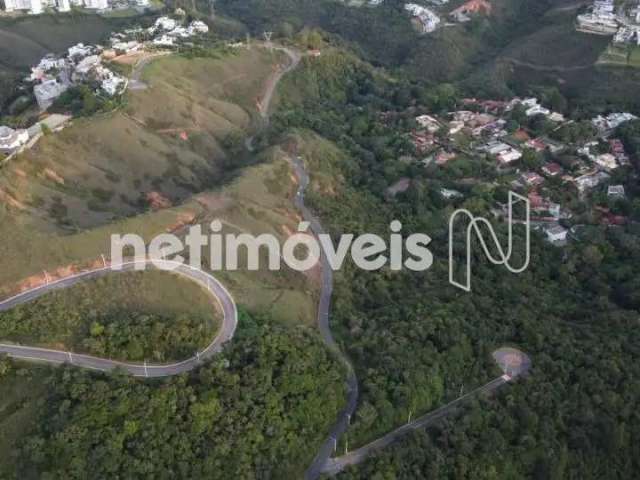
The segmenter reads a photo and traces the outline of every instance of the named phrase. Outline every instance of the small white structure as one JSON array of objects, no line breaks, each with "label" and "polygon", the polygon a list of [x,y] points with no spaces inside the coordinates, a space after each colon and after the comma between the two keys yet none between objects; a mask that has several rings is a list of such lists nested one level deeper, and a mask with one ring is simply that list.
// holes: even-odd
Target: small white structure
[{"label": "small white structure", "polygon": [[43,5],[42,0],[5,0],[5,10],[8,12],[12,12],[18,10],[23,11],[27,11],[31,14],[39,14],[43,12]]},{"label": "small white structure", "polygon": [[0,152],[8,154],[12,153],[26,143],[29,138],[29,133],[25,130],[15,130],[6,126],[0,126]]},{"label": "small white structure", "polygon": [[130,41],[126,42],[118,41],[112,44],[112,48],[119,54],[125,54],[133,52],[139,50],[142,46],[142,44],[136,41]]},{"label": "small white structure", "polygon": [[441,126],[437,119],[429,115],[421,115],[415,118],[416,122],[420,125],[420,127],[424,128],[430,133],[434,133],[439,130]]},{"label": "small white structure", "polygon": [[39,64],[35,67],[31,68],[32,74],[27,78],[31,81],[36,81],[41,80],[45,77],[47,73],[51,72],[52,70],[56,70],[60,71],[66,68],[66,63],[65,59],[59,59],[52,55],[48,55],[40,60]]},{"label": "small white structure", "polygon": [[456,190],[444,188],[440,188],[440,194],[446,199],[450,199],[463,197],[462,193]]},{"label": "small white structure", "polygon": [[624,199],[625,197],[625,190],[623,185],[612,185],[608,187],[607,195],[611,198],[615,198]]},{"label": "small white structure", "polygon": [[502,151],[496,155],[497,159],[501,165],[505,165],[513,162],[520,159],[522,157],[522,153],[518,150],[512,147],[508,147],[508,149]]},{"label": "small white structure", "polygon": [[189,26],[187,30],[190,35],[203,34],[208,33],[209,29],[209,27],[203,22],[198,20],[194,20]]},{"label": "small white structure", "polygon": [[555,224],[545,230],[546,235],[549,242],[553,244],[560,244],[566,242],[568,230],[558,224]]},{"label": "small white structure", "polygon": [[102,10],[106,10],[109,8],[108,1],[109,0],[84,0],[84,4],[85,8],[89,9]]},{"label": "small white structure", "polygon": [[539,115],[542,115],[547,116],[551,113],[550,110],[540,105],[536,105],[529,107],[525,112],[528,117]]},{"label": "small white structure", "polygon": [[80,60],[92,54],[93,50],[93,47],[88,45],[86,46],[82,43],[78,43],[68,49],[68,57],[76,61]]},{"label": "small white structure", "polygon": [[158,30],[170,31],[174,30],[177,26],[177,21],[168,17],[164,16],[157,19],[154,25],[154,29]]},{"label": "small white structure", "polygon": [[421,33],[430,33],[436,30],[440,22],[440,18],[433,12],[427,8],[414,3],[407,3],[404,7],[411,15],[419,20],[421,27]]},{"label": "small white structure", "polygon": [[57,8],[59,12],[69,12],[71,9],[69,0],[58,0],[57,4]]},{"label": "small white structure", "polygon": [[74,72],[74,81],[84,80],[88,77],[90,72],[96,67],[101,64],[101,60],[100,56],[96,55],[90,55],[81,60],[77,65]]},{"label": "small white structure", "polygon": [[601,167],[607,170],[612,170],[617,168],[618,166],[615,156],[609,153],[605,153],[597,156],[594,161]]},{"label": "small white structure", "polygon": [[601,171],[594,174],[587,174],[579,177],[575,179],[576,186],[581,194],[587,190],[593,188],[597,186],[604,181],[608,180],[610,177],[610,175],[606,173]]},{"label": "small white structure", "polygon": [[592,123],[598,130],[602,132],[606,132],[614,129],[626,122],[638,119],[635,115],[628,113],[624,112],[622,113],[611,113],[605,117],[601,116],[598,116],[592,119]]},{"label": "small white structure", "polygon": [[454,120],[450,122],[449,123],[449,135],[454,135],[458,133],[465,127],[465,123],[462,121]]},{"label": "small white structure", "polygon": [[51,106],[56,98],[60,96],[63,92],[67,90],[67,85],[60,83],[55,79],[48,79],[34,87],[34,94],[41,111],[45,110]]},{"label": "small white structure", "polygon": [[170,47],[175,45],[175,39],[172,37],[165,34],[166,35],[161,35],[161,36],[154,39],[152,43],[155,45],[160,46],[168,46]]},{"label": "small white structure", "polygon": [[510,149],[511,148],[508,144],[498,141],[493,140],[481,147],[481,150],[491,155],[497,155],[501,153]]}]

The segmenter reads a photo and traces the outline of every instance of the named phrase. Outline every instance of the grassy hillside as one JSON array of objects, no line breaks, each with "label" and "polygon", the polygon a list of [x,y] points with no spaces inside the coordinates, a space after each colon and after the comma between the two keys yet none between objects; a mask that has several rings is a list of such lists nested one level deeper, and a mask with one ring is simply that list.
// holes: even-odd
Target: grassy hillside
[{"label": "grassy hillside", "polygon": [[[75,120],[69,128],[41,139],[36,147],[5,165],[0,174],[0,250],[8,261],[0,273],[0,284],[5,295],[15,290],[17,284],[29,285],[41,278],[44,268],[53,276],[64,274],[70,264],[94,261],[102,254],[109,255],[111,233],[138,233],[147,239],[167,231],[181,232],[185,226],[200,223],[206,228],[215,217],[225,222],[225,232],[274,233],[283,239],[297,228],[297,213],[292,206],[291,197],[295,188],[289,167],[278,148],[266,151],[257,159],[244,149],[244,137],[254,129],[255,100],[261,93],[263,83],[281,57],[276,53],[263,50],[242,51],[219,59],[164,57],[149,65],[142,76],[150,88],[129,94],[126,108],[109,115]],[[315,277],[283,270],[279,272],[226,272],[220,276],[239,302],[245,304],[250,310],[269,311],[286,323],[311,323],[314,317]],[[253,162],[259,164],[239,170],[235,167]]]},{"label": "grassy hillside", "polygon": [[243,51],[236,55],[230,54],[221,59],[168,57],[156,60],[143,74],[150,88],[129,93],[126,108],[103,116],[76,120],[62,132],[47,136],[32,149],[19,156],[0,171],[0,190],[11,212],[37,223],[40,228],[73,230],[91,227],[147,210],[154,200],[164,205],[180,203],[195,193],[218,184],[233,167],[241,165],[244,159],[241,138],[250,130],[255,98],[259,96],[264,81],[271,72],[274,60],[269,53],[255,50]]}]

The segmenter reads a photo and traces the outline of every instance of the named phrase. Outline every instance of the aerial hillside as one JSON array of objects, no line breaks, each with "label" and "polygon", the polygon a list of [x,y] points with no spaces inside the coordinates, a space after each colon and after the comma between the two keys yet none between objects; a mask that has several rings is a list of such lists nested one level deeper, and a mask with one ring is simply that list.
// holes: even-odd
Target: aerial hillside
[{"label": "aerial hillside", "polygon": [[[137,233],[147,239],[167,231],[181,234],[188,225],[202,224],[206,233],[211,220],[222,219],[225,232],[273,233],[283,239],[295,230],[298,216],[290,201],[295,185],[281,150],[275,147],[254,155],[245,149],[245,137],[255,130],[256,100],[262,95],[265,81],[283,59],[279,53],[257,48],[226,54],[220,58],[191,58],[172,56],[157,59],[145,67],[141,77],[149,88],[129,92],[124,107],[112,113],[76,119],[63,130],[45,135],[34,147],[8,162],[0,172],[0,229],[8,233],[0,244],[1,253],[9,259],[0,275],[0,283],[5,293],[42,281],[45,268],[51,276],[66,274],[72,264],[87,264],[110,252],[110,233]],[[237,298],[250,308],[275,312],[284,322],[309,323],[313,317],[314,278],[284,269],[278,272],[225,272],[221,277]]]},{"label": "aerial hillside", "polygon": [[103,224],[117,218],[134,214],[150,208],[164,207],[182,202],[195,193],[216,185],[233,166],[242,163],[241,137],[250,130],[252,112],[265,79],[271,73],[273,62],[271,56],[262,52],[243,50],[240,54],[228,53],[222,59],[169,57],[155,60],[143,73],[143,81],[147,82],[148,89],[129,92],[126,106],[116,111],[96,117],[77,119],[61,132],[47,136],[33,148],[20,155],[4,168],[0,175],[0,189],[8,207],[15,215],[25,216],[43,228],[60,228],[71,230]]}]

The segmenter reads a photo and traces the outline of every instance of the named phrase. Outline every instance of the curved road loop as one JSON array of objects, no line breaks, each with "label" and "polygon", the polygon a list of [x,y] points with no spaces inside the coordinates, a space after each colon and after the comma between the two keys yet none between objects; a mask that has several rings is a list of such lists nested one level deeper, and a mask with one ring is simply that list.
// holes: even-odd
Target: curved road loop
[{"label": "curved road loop", "polygon": [[90,356],[66,351],[0,343],[0,353],[7,353],[11,358],[57,364],[68,363],[79,367],[102,371],[110,371],[116,368],[123,369],[136,377],[166,377],[190,371],[200,365],[205,360],[220,352],[224,343],[232,339],[236,330],[238,318],[236,305],[232,296],[215,277],[199,269],[172,261],[156,259],[140,259],[86,271],[31,289],[0,302],[0,311],[6,311],[18,305],[32,301],[52,291],[67,288],[86,280],[100,277],[110,274],[138,270],[148,266],[170,270],[204,287],[220,306],[223,313],[223,322],[218,333],[207,347],[190,358],[173,364],[150,364],[132,363]]}]

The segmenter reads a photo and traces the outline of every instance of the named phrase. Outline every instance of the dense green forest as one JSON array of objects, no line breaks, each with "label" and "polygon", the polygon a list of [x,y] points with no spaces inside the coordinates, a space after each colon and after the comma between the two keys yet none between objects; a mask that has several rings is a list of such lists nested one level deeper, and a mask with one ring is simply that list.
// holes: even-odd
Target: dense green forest
[{"label": "dense green forest", "polygon": [[[437,193],[440,187],[465,178],[490,178],[480,160],[475,166],[429,168],[398,160],[409,148],[398,133],[412,124],[402,113],[404,104],[428,111],[444,110],[459,94],[454,87],[443,85],[426,90],[408,88],[401,82],[390,82],[365,64],[336,51],[319,60],[308,61],[286,81],[287,102],[273,120],[271,138],[295,142],[310,167],[315,187],[307,196],[333,234],[375,232],[384,235],[392,218],[401,220],[404,234],[427,232],[433,239],[434,266],[426,272],[363,271],[348,267],[337,275],[331,323],[356,366],[361,388],[360,404],[348,435],[351,449],[405,422],[409,412],[423,413],[500,374],[490,358],[490,351],[502,345],[514,345],[531,355],[534,364],[529,377],[499,393],[497,398],[478,404],[463,419],[453,419],[427,436],[419,434],[378,459],[344,475],[349,478],[489,478],[632,478],[638,469],[635,441],[640,422],[637,412],[639,378],[636,330],[640,308],[640,246],[637,223],[618,228],[594,227],[593,234],[562,249],[550,246],[534,233],[531,264],[526,272],[516,276],[487,262],[478,247],[473,256],[473,291],[467,294],[447,285],[447,220],[454,208],[461,206],[489,218],[491,205],[504,200],[508,185],[472,183],[463,190],[464,198],[448,202]],[[412,179],[408,190],[389,199],[384,189],[403,175]],[[637,141],[637,126],[632,124],[622,132],[628,146]],[[523,258],[523,242],[515,241],[516,257]],[[505,224],[496,225],[506,238]],[[631,212],[640,221],[640,209]]]},{"label": "dense green forest", "polygon": [[[142,382],[125,374],[104,375],[67,367],[43,369],[0,360],[0,385],[10,398],[0,399],[1,422],[9,412],[19,415],[22,408],[31,411],[31,428],[4,450],[0,470],[13,478],[215,478],[299,478],[340,408],[343,397],[343,373],[314,334],[307,328],[287,328],[279,326],[270,319],[241,312],[238,334],[226,352],[196,371],[166,380]],[[38,375],[38,384],[45,386],[40,398],[29,403],[10,395],[12,383],[27,381],[30,375]]]},{"label": "dense green forest", "polygon": [[65,290],[52,292],[36,300],[0,313],[0,339],[16,341],[29,345],[62,346],[74,352],[81,352],[103,357],[136,361],[147,360],[157,362],[189,358],[199,349],[209,344],[216,334],[221,315],[217,310],[217,304],[198,286],[183,278],[165,272],[151,271],[111,275],[79,284]]}]

